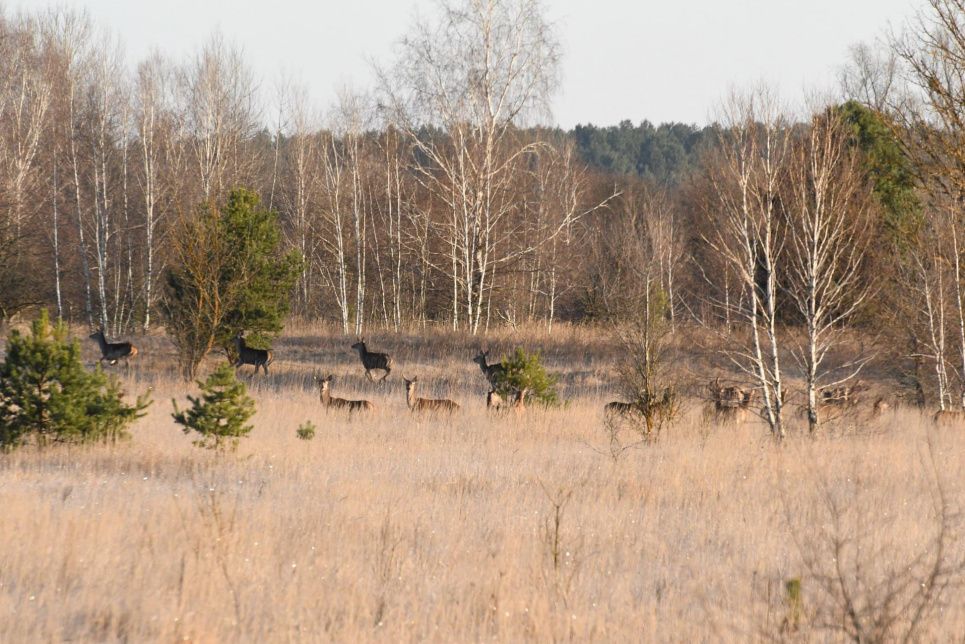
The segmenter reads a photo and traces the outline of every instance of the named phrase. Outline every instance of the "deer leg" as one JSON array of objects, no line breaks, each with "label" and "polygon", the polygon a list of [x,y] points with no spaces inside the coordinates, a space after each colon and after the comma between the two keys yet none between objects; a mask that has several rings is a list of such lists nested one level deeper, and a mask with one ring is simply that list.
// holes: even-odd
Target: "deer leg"
[{"label": "deer leg", "polygon": [[366,373],[365,374],[368,379],[372,382],[374,383],[375,382],[374,378],[371,374],[371,370],[366,369]]}]

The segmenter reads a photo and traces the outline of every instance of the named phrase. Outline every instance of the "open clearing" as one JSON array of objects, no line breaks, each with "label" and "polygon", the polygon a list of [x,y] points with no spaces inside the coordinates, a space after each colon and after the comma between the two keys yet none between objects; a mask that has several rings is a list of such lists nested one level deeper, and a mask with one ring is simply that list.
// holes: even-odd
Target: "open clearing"
[{"label": "open clearing", "polygon": [[[567,408],[492,417],[484,408],[485,384],[467,346],[446,338],[427,348],[408,336],[392,340],[403,373],[420,377],[420,395],[454,398],[464,407],[452,417],[418,418],[407,410],[401,379],[395,372],[384,389],[366,381],[345,337],[304,333],[283,338],[270,376],[249,379],[258,407],[254,430],[236,452],[219,455],[196,448],[170,419],[171,399],[195,391],[171,377],[171,365],[153,370],[144,359],[127,374],[130,392],[154,387],[156,402],[125,444],[87,448],[23,449],[0,459],[0,642],[201,642],[738,641],[846,639],[842,631],[817,629],[844,616],[822,586],[837,573],[854,586],[857,604],[879,602],[893,588],[915,597],[915,575],[926,569],[939,526],[938,510],[957,511],[965,494],[965,432],[932,430],[916,411],[900,410],[870,424],[861,418],[810,440],[796,430],[782,447],[772,444],[762,423],[725,427],[708,426],[695,400],[685,418],[657,441],[615,454],[601,419],[611,365],[605,351],[547,351],[549,366],[561,372]],[[922,619],[921,640],[950,641],[965,634],[965,609],[953,573],[939,605]],[[324,412],[310,383],[314,369],[334,373],[333,395],[374,401],[379,411],[367,418]],[[965,542],[946,531],[946,564],[962,561]],[[801,604],[789,605],[784,584],[793,577],[802,580]],[[309,419],[318,426],[314,441],[298,440],[295,429]],[[561,341],[593,349],[592,339],[571,337]],[[893,605],[898,630],[910,618]],[[961,527],[952,516],[947,531]],[[621,445],[634,440],[625,430]]]}]

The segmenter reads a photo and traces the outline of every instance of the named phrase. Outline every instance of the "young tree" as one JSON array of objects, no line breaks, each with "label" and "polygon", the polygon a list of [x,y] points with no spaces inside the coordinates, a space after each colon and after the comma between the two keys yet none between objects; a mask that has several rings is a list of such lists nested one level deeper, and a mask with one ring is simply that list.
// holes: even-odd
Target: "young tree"
[{"label": "young tree", "polygon": [[79,342],[68,340],[68,329],[62,321],[50,326],[47,310],[43,310],[39,318],[33,322],[30,335],[25,336],[13,329],[7,341],[7,355],[0,367],[0,449],[11,449],[34,437],[40,446],[52,442],[71,442],[114,441],[126,437],[126,428],[142,415],[150,403],[148,395],[140,396],[132,406],[124,402],[120,384],[114,376],[107,377],[99,369],[91,374],[84,369]]},{"label": "young tree", "polygon": [[194,444],[201,447],[219,449],[229,445],[232,449],[236,447],[239,439],[249,434],[253,426],[244,424],[255,414],[255,403],[246,393],[246,385],[236,379],[233,367],[228,363],[224,363],[204,381],[196,381],[202,392],[201,398],[188,397],[191,407],[183,411],[179,410],[176,400],[172,400],[174,411],[172,415],[176,423],[182,425],[185,434],[194,431],[202,436]]},{"label": "young tree", "polygon": [[280,255],[280,232],[276,214],[261,207],[258,195],[244,190],[234,190],[223,204],[202,203],[194,218],[183,218],[176,225],[172,235],[173,264],[167,275],[167,287],[162,306],[166,329],[178,349],[182,374],[187,381],[193,379],[202,360],[216,346],[224,346],[241,328],[251,333],[252,344],[265,344],[280,332],[289,307],[289,296],[302,270],[302,259],[297,249]]}]

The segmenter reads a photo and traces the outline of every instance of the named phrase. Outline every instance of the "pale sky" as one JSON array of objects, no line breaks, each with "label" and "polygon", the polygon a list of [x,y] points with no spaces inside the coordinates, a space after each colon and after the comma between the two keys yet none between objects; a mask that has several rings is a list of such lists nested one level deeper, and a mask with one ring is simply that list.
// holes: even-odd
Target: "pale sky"
[{"label": "pale sky", "polygon": [[[553,102],[554,121],[567,129],[580,122],[611,126],[625,119],[633,121],[707,123],[719,99],[732,87],[746,87],[761,80],[778,84],[787,101],[798,101],[805,90],[835,89],[837,69],[845,62],[849,45],[875,40],[891,26],[898,30],[922,2],[917,0],[545,0],[565,52],[562,89]],[[308,87],[320,108],[332,104],[338,88],[346,85],[362,90],[372,85],[371,59],[390,63],[394,44],[407,32],[417,9],[427,14],[434,7],[430,0],[66,0],[67,6],[87,8],[97,22],[121,36],[132,64],[156,48],[177,59],[204,43],[217,28],[231,42],[242,45],[248,58],[268,89],[281,70]],[[5,0],[8,10],[44,8],[52,4],[46,0]]]}]

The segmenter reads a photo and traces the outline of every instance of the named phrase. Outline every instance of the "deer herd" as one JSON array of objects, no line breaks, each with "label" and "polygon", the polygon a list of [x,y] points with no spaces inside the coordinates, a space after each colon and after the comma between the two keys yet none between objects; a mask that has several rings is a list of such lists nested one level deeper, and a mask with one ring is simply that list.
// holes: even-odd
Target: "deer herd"
[{"label": "deer herd", "polygon": [[[758,390],[737,385],[724,385],[717,377],[706,386],[713,419],[720,424],[742,424],[754,416],[763,415],[763,410],[751,409]],[[479,348],[472,361],[478,365],[489,386],[486,396],[486,408],[492,412],[525,411],[525,399],[533,393],[533,389],[512,389],[512,395],[508,397],[499,392],[506,375],[506,368],[500,362],[488,363],[490,351]],[[824,417],[834,419],[857,409],[861,393],[867,389],[863,381],[859,380],[855,384],[830,387],[819,392],[818,408]],[[389,354],[368,350],[364,338],[359,337],[350,348],[357,352],[368,380],[383,387],[392,370],[393,360]],[[236,350],[236,357],[231,364],[237,369],[252,364],[255,376],[260,368],[266,376],[273,361],[273,351],[247,347],[242,329],[231,340]],[[460,405],[452,400],[423,398],[416,395],[418,377],[407,378],[403,373],[407,406],[414,412],[434,412],[451,413],[460,409]],[[334,376],[320,377],[314,374],[313,379],[318,385],[320,402],[325,408],[355,412],[375,412],[376,406],[368,400],[348,400],[332,396],[330,389]],[[126,368],[130,359],[138,355],[138,349],[130,342],[109,343],[102,328],[88,336],[95,340],[101,352],[100,362],[114,365],[123,359]],[[641,414],[638,406],[631,402],[613,401],[604,406],[604,417],[610,420],[632,417]],[[936,426],[965,426],[965,411],[941,409],[931,417]],[[878,418],[892,406],[881,396],[871,405],[870,418]],[[372,371],[382,371],[382,377],[375,381]],[[802,407],[801,415],[806,418],[807,408]]]}]

